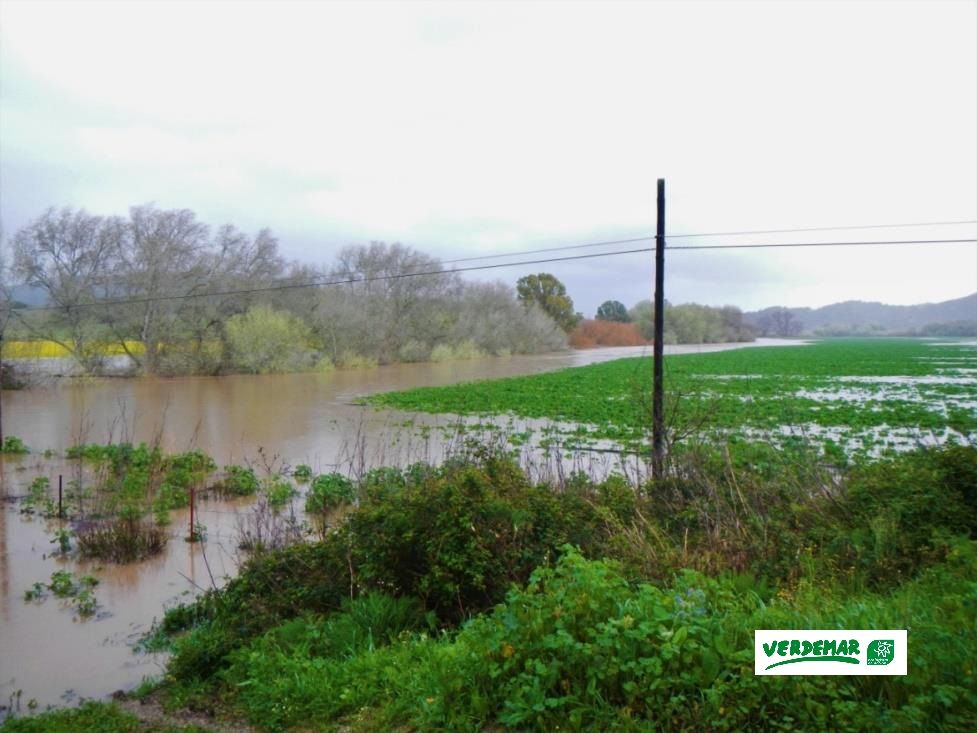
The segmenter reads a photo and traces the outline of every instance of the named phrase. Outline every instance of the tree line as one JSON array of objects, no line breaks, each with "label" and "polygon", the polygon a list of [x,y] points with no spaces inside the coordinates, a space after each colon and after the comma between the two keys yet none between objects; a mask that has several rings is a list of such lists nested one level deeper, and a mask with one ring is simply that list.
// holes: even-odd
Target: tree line
[{"label": "tree line", "polygon": [[[753,329],[745,320],[743,312],[736,306],[715,307],[692,303],[673,305],[666,300],[664,315],[664,344],[691,344],[752,341],[757,337]],[[648,342],[653,341],[655,308],[652,300],[642,300],[629,309],[617,300],[608,300],[601,304],[596,313],[595,320],[613,323],[630,324],[637,336]]]},{"label": "tree line", "polygon": [[[12,285],[25,285],[43,292],[44,309],[2,308],[8,338],[42,339],[58,344],[87,371],[97,372],[108,354],[126,354],[136,369],[147,374],[217,374],[229,371],[259,372],[466,357],[482,354],[537,353],[566,347],[566,331],[531,297],[521,297],[506,283],[465,283],[457,272],[444,272],[438,259],[403,245],[378,242],[342,248],[331,265],[319,267],[286,260],[269,228],[250,235],[229,224],[213,230],[188,209],[166,210],[146,205],[132,207],[127,217],[92,215],[83,210],[49,209],[13,235],[10,255],[4,264],[6,293]],[[343,281],[330,287],[307,287],[311,283]]]}]

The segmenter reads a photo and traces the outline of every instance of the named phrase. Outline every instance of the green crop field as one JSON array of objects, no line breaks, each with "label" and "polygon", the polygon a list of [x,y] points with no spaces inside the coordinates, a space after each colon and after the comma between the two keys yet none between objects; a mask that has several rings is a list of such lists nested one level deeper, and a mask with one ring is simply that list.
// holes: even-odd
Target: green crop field
[{"label": "green crop field", "polygon": [[[818,443],[830,451],[877,454],[952,439],[965,441],[977,439],[977,348],[971,340],[877,339],[831,339],[800,346],[749,348],[722,352],[665,357],[666,412],[673,428],[699,435],[726,436],[734,440],[761,440],[774,443],[803,439]],[[574,435],[580,444],[608,441],[625,446],[646,441],[650,428],[651,358],[626,359],[537,375],[380,394],[369,399],[372,404],[406,411],[464,415],[507,416],[554,422],[562,432]]]}]

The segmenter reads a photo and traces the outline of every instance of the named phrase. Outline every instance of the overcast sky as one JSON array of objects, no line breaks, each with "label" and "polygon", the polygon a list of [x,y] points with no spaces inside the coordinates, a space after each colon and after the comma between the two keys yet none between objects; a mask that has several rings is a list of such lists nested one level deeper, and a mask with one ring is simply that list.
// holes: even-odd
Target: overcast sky
[{"label": "overcast sky", "polygon": [[[325,264],[342,244],[397,240],[445,259],[654,234],[656,178],[667,179],[669,232],[676,233],[977,219],[977,2],[464,3],[459,3],[19,2],[0,0],[0,215],[8,235],[50,206],[83,207],[98,214],[124,214],[130,205],[153,201],[162,208],[190,208],[211,225],[230,222],[250,231],[272,227],[287,257]],[[668,257],[666,295],[673,302],[733,303],[749,309],[772,305],[815,306],[849,298],[904,303],[944,300],[977,291],[977,244],[923,247],[675,252]],[[652,255],[643,254],[491,271],[468,276],[510,281],[543,269],[563,278],[578,308],[588,315],[609,297],[631,304],[652,294]],[[975,237],[976,225],[950,227],[779,235],[766,241],[804,241]],[[706,238],[701,243],[760,241],[760,237]]]}]

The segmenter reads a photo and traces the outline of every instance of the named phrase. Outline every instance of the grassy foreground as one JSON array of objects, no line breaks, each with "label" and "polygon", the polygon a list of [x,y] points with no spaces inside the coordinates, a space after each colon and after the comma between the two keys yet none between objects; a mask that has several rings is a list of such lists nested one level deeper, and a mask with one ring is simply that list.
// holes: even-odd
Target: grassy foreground
[{"label": "grassy foreground", "polygon": [[[881,452],[900,443],[910,445],[920,436],[941,435],[949,428],[965,435],[977,435],[977,348],[963,344],[941,344],[931,339],[831,339],[804,346],[749,348],[720,352],[666,357],[666,394],[674,401],[669,409],[675,426],[695,425],[735,439],[745,431],[779,442],[801,436],[837,453]],[[380,394],[369,398],[371,404],[413,412],[449,413],[459,415],[514,415],[519,417],[559,421],[584,426],[567,430],[579,439],[609,439],[627,444],[646,442],[649,423],[652,366],[650,358],[631,358],[536,375]]]},{"label": "grassy foreground", "polygon": [[[685,455],[672,478],[634,488],[615,478],[598,483],[578,474],[559,486],[534,484],[509,455],[474,445],[443,465],[374,470],[354,485],[344,522],[321,541],[258,554],[226,588],[169,611],[148,643],[174,650],[161,688],[170,706],[244,718],[259,730],[588,731],[735,730],[966,731],[977,725],[977,448],[959,446],[920,451],[852,468],[839,478],[796,453],[787,462],[771,450],[763,471],[734,467],[718,451]],[[909,674],[904,677],[754,677],[752,635],[758,628],[909,628]],[[33,730],[60,714],[9,723],[3,733]],[[79,723],[73,730],[116,730]]]}]

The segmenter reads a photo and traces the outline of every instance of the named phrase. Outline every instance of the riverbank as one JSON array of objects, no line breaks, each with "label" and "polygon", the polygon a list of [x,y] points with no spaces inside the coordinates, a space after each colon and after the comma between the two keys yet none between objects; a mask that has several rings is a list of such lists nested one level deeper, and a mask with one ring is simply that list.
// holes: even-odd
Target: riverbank
[{"label": "riverbank", "polygon": [[[578,475],[561,484],[537,484],[503,451],[474,445],[447,464],[384,469],[355,484],[357,502],[337,528],[320,539],[255,556],[227,586],[167,612],[152,638],[173,651],[157,694],[167,710],[196,710],[208,730],[238,715],[260,731],[498,730],[549,731],[559,729],[614,731],[768,729],[861,731],[970,730],[977,719],[974,688],[977,626],[969,599],[977,590],[977,504],[973,493],[977,448],[960,446],[918,451],[834,473],[825,471],[803,445],[788,454],[768,449],[753,466],[732,466],[722,449],[684,454],[675,472],[685,479],[630,487],[617,480],[597,482]],[[910,668],[909,676],[760,677],[753,674],[755,628],[911,629],[909,646],[894,651]],[[27,719],[8,723],[4,733],[43,731]],[[108,705],[91,709],[105,719],[122,714]],[[123,730],[157,732],[153,721]],[[81,724],[70,730],[105,730]]]}]

